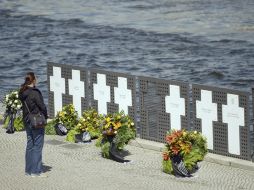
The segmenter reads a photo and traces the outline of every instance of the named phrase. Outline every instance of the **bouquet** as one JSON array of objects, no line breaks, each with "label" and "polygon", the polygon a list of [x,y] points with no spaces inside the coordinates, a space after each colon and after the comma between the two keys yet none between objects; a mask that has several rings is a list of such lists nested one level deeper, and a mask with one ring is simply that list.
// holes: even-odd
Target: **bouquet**
[{"label": "bouquet", "polygon": [[[78,123],[68,134],[66,140],[72,142],[77,142],[78,139],[76,139],[77,136],[81,138],[81,137],[84,132],[88,132],[93,140],[93,138],[97,138],[100,136],[101,130],[100,128],[102,124],[103,118],[103,116],[97,113],[96,110],[92,109],[90,109],[85,111],[84,111],[81,118],[79,118]],[[82,141],[82,139],[79,140]]]},{"label": "bouquet", "polygon": [[82,116],[79,120],[77,125],[75,128],[78,133],[89,132],[91,136],[91,138],[98,138],[100,134],[100,130],[101,124],[103,120],[103,116],[98,114],[94,109],[91,109],[84,112],[83,112]]},{"label": "bouquet", "polygon": [[123,111],[119,113],[109,114],[105,116],[102,124],[101,131],[101,135],[98,140],[97,142],[97,146],[101,147],[102,152],[102,156],[108,158],[110,157],[110,148],[114,148],[117,151],[122,151],[124,147],[130,140],[135,138],[136,134],[134,123],[131,118],[127,115],[125,115]]},{"label": "bouquet", "polygon": [[[199,132],[195,131],[175,130],[171,130],[173,131],[167,132],[166,139],[166,147],[164,151],[163,152],[163,171],[166,173],[173,173],[175,174],[180,171],[176,171],[177,169],[180,170],[186,170],[185,173],[192,173],[197,166],[197,162],[202,161],[207,152],[207,145],[205,137]],[[175,163],[179,164],[182,160],[182,166],[178,166],[182,168],[176,168]]]},{"label": "bouquet", "polygon": [[69,130],[73,129],[77,124],[78,122],[78,114],[73,105],[74,104],[70,104],[65,106],[62,108],[62,111],[59,111],[56,116],[54,120],[54,121],[57,125],[58,123],[62,124]]},{"label": "bouquet", "polygon": [[16,113],[22,108],[22,104],[20,100],[19,101],[18,91],[12,91],[12,92],[6,95],[5,94],[4,100],[3,102],[6,107],[6,110],[7,112]]},{"label": "bouquet", "polygon": [[[14,133],[15,130],[19,131],[24,129],[24,126],[20,115],[16,119],[16,115],[18,114],[22,107],[22,103],[19,99],[18,92],[19,91],[15,90],[5,95],[3,102],[6,108],[4,116],[4,127],[5,127],[7,131],[5,132],[10,133]],[[16,128],[14,127],[17,126]]]}]

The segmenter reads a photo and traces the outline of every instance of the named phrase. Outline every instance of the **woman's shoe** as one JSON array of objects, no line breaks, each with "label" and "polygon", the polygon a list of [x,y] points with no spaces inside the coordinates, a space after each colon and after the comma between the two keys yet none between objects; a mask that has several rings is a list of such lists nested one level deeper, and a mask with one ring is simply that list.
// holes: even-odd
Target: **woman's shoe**
[{"label": "woman's shoe", "polygon": [[46,178],[48,177],[46,174],[42,173],[38,174],[31,174],[31,177],[35,177]]}]

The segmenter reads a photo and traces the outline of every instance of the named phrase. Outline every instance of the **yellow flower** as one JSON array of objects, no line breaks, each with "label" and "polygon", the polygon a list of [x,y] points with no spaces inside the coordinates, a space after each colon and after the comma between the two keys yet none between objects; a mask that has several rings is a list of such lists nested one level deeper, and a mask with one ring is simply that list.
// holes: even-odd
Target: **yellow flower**
[{"label": "yellow flower", "polygon": [[107,123],[104,127],[105,129],[109,128],[109,127],[111,124],[111,122]]},{"label": "yellow flower", "polygon": [[120,126],[121,128],[121,123],[119,122],[115,123],[113,123],[114,129],[117,130]]},{"label": "yellow flower", "polygon": [[106,122],[110,122],[111,119],[108,117],[106,118]]}]

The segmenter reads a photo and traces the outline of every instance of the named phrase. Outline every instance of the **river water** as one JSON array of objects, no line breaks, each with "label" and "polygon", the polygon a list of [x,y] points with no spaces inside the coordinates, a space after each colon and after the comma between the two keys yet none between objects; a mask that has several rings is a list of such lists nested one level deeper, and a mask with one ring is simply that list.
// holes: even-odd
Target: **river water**
[{"label": "river water", "polygon": [[46,65],[48,61],[94,68],[152,77],[182,81],[248,91],[254,86],[254,0],[248,0],[149,0],[46,0],[0,0],[0,80],[1,96],[9,90],[18,87],[23,81],[23,77],[27,71],[34,70],[38,76],[39,86],[47,98]]}]

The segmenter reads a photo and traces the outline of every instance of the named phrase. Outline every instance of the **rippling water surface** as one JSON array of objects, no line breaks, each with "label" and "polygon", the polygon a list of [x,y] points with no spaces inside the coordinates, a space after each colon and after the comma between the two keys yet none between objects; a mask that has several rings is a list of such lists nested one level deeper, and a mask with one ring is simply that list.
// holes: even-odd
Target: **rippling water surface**
[{"label": "rippling water surface", "polygon": [[24,74],[30,70],[34,70],[39,78],[39,86],[47,96],[46,69],[46,63],[50,61],[67,64],[76,65],[115,71],[132,74],[204,84],[249,91],[254,84],[254,0],[212,0],[110,0],[106,1],[100,0],[20,0],[12,1],[0,0],[0,95],[10,89],[17,88],[23,81]]}]

